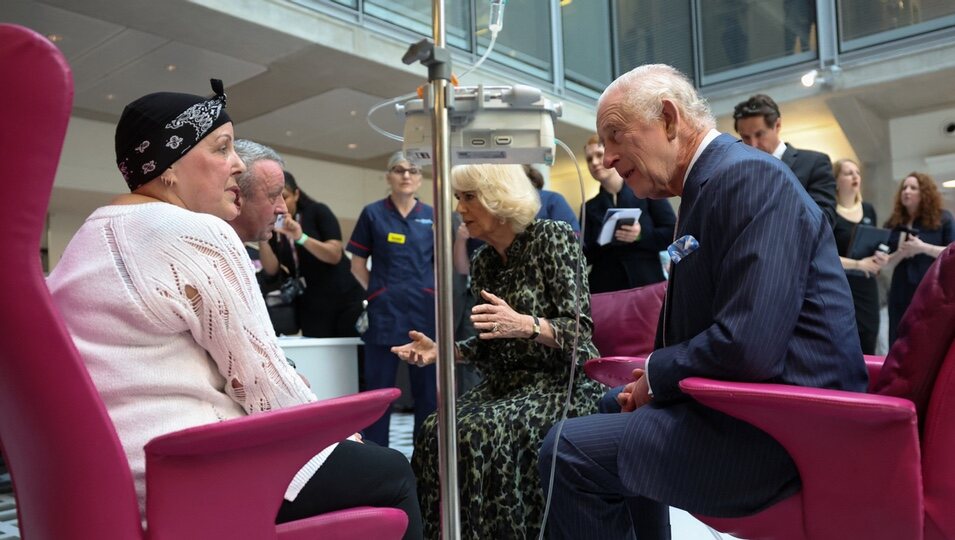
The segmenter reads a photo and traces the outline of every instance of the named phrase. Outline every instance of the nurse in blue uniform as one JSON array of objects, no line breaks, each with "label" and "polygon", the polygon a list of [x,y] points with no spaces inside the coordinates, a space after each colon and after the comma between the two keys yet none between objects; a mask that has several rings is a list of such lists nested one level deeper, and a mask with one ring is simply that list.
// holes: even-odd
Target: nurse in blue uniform
[{"label": "nurse in blue uniform", "polygon": [[[418,329],[434,339],[435,333],[433,250],[433,208],[417,200],[415,195],[422,182],[421,170],[407,160],[401,152],[396,152],[389,161],[386,177],[391,192],[385,199],[369,204],[363,209],[347,247],[352,256],[351,271],[367,292],[369,327],[362,337],[365,344],[364,374],[367,390],[394,387],[399,358],[389,351],[392,346],[407,343],[410,329]],[[415,435],[424,419],[436,409],[436,369],[434,365],[424,367],[408,366],[410,384],[415,403],[414,431]],[[363,432],[365,438],[383,446],[388,446],[390,411]],[[372,258],[370,271],[367,262]]]}]

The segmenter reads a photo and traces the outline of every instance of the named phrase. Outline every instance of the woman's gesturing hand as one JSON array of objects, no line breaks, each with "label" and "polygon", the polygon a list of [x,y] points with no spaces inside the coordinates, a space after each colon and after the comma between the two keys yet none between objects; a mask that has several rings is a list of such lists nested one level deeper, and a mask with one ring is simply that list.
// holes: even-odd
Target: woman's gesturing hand
[{"label": "woman's gesturing hand", "polygon": [[401,359],[406,362],[420,367],[435,363],[437,356],[437,350],[435,342],[426,335],[417,331],[413,330],[408,333],[413,342],[400,346],[395,346],[391,348],[391,352],[395,354]]}]

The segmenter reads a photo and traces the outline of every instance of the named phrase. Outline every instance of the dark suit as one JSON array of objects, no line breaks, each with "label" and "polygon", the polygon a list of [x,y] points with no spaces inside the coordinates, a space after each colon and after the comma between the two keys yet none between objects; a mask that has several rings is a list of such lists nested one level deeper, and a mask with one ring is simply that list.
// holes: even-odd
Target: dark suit
[{"label": "dark suit", "polygon": [[[663,281],[664,277],[659,258],[659,251],[665,250],[672,240],[676,218],[668,200],[639,199],[628,186],[623,185],[615,204],[611,193],[602,188],[596,196],[586,202],[584,252],[592,268],[589,279],[591,293],[595,293],[627,289]],[[640,218],[641,234],[639,240],[632,243],[612,242],[602,246],[597,242],[608,208],[638,208],[643,211]]]},{"label": "dark suit", "polygon": [[830,157],[826,154],[810,150],[798,149],[786,143],[786,149],[782,156],[782,161],[788,165],[799,181],[826,216],[831,227],[834,223],[836,199],[835,192],[836,185]]},{"label": "dark suit", "polygon": [[[780,383],[864,392],[868,380],[856,332],[852,299],[828,223],[789,170],[773,157],[722,134],[704,150],[684,185],[677,236],[693,235],[701,246],[673,266],[655,349],[648,364],[648,379],[654,394],[653,401],[630,414],[604,414],[566,420],[561,433],[549,530],[551,538],[631,538],[631,512],[637,503],[664,515],[666,504],[710,516],[737,516],[753,513],[799,490],[799,476],[787,452],[772,438],[750,425],[698,404],[680,391],[679,381],[694,376],[740,381]],[[539,465],[546,487],[555,443],[553,428],[543,444]],[[642,538],[665,538],[661,531],[648,531]]]}]

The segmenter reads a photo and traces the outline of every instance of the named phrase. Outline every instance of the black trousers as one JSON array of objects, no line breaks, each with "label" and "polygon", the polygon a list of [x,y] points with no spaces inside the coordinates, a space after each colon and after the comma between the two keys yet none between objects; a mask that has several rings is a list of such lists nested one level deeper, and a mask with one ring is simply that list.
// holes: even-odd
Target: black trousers
[{"label": "black trousers", "polygon": [[328,512],[361,506],[394,507],[406,512],[409,519],[408,527],[403,538],[407,540],[420,540],[422,536],[422,521],[416,489],[416,481],[407,458],[397,450],[381,447],[371,442],[361,443],[347,440],[340,443],[316,473],[307,483],[293,502],[284,500],[275,522],[282,523],[305,518]]}]

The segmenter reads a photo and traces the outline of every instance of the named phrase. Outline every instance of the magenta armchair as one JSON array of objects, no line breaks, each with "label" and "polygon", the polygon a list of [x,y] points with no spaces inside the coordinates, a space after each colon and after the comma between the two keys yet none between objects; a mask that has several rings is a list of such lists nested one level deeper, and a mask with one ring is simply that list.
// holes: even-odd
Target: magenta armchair
[{"label": "magenta armchair", "polygon": [[214,539],[401,538],[408,522],[405,513],[391,508],[348,509],[278,526],[273,523],[291,475],[319,450],[375,421],[398,395],[396,388],[364,393],[190,429],[156,438],[147,445],[148,531],[142,529],[130,469],[109,416],[50,298],[40,266],[39,249],[49,199],[70,113],[73,90],[70,70],[59,51],[43,36],[22,27],[0,23],[0,73],[10,74],[0,86],[0,113],[4,126],[0,131],[0,184],[3,188],[0,228],[4,231],[5,263],[0,271],[0,328],[4,329],[0,361],[0,438],[14,484],[21,535],[27,540]]},{"label": "magenta armchair", "polygon": [[[747,539],[810,540],[847,538],[932,540],[955,539],[955,399],[955,245],[946,249],[925,276],[901,322],[898,339],[883,362],[879,357],[865,357],[871,380],[868,394],[771,384],[737,383],[690,377],[680,382],[681,388],[699,402],[753,424],[777,439],[793,457],[802,478],[802,491],[755,515],[730,519],[695,516],[713,528]],[[639,359],[595,359],[586,373],[595,378],[616,385],[629,369],[643,365]]]}]

